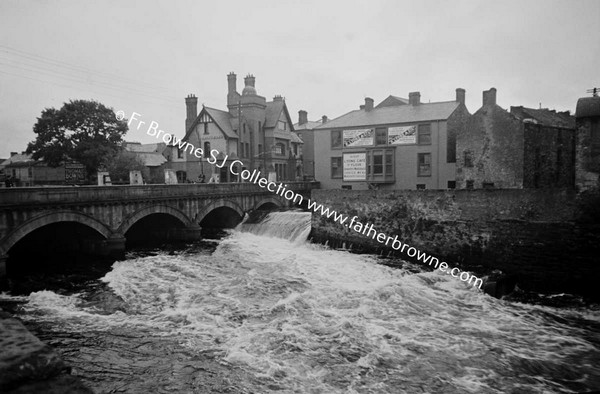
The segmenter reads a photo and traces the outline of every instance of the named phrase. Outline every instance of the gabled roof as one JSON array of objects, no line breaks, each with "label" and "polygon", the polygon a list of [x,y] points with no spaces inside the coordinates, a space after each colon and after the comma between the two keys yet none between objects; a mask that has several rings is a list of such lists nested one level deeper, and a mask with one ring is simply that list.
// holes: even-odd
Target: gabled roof
[{"label": "gabled roof", "polygon": [[274,100],[266,103],[265,119],[264,128],[272,128],[276,127],[277,123],[281,116],[282,111],[283,111],[289,124],[293,132],[294,126],[290,116],[286,105],[284,100]]},{"label": "gabled roof", "polygon": [[344,127],[353,127],[377,125],[418,122],[440,120],[448,119],[461,103],[452,100],[447,102],[425,103],[417,105],[404,105],[375,108],[370,111],[363,110],[355,110],[330,121],[316,128],[317,129],[326,129]]},{"label": "gabled roof", "polygon": [[231,138],[237,139],[238,135],[234,131],[232,127],[232,117],[229,112],[204,106],[200,112],[188,130],[187,130],[183,140],[187,141],[191,133],[195,128],[200,121],[201,118],[204,113],[208,114],[213,120],[219,129],[224,133],[226,137]]},{"label": "gabled roof", "polygon": [[375,107],[375,108],[379,108],[391,106],[405,105],[409,104],[409,100],[407,99],[396,96],[390,95]]},{"label": "gabled roof", "polygon": [[555,110],[543,109],[535,109],[519,106],[519,107],[510,107],[510,113],[516,116],[521,121],[528,119],[532,119],[534,123],[551,127],[575,129],[575,118],[566,112],[556,112]]},{"label": "gabled roof", "polygon": [[0,163],[0,166],[7,166],[11,164],[20,163],[24,163],[33,161],[32,156],[31,154],[16,154],[14,155]]},{"label": "gabled roof", "polygon": [[294,132],[291,132],[291,142],[296,143],[298,143],[303,144],[303,140]]}]

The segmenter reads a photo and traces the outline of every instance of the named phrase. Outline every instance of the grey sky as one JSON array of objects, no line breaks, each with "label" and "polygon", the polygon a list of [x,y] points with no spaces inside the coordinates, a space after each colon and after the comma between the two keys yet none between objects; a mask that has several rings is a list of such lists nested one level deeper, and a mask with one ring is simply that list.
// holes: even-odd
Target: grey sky
[{"label": "grey sky", "polygon": [[[204,105],[226,109],[227,72],[234,71],[238,76],[238,91],[243,90],[243,77],[248,73],[255,74],[257,92],[271,100],[276,93],[284,96],[294,122],[300,109],[307,110],[312,121],[326,114],[332,119],[358,107],[368,95],[377,103],[390,94],[407,97],[409,91],[420,91],[422,102],[453,100],[457,86],[467,89],[467,106],[472,114],[481,106],[481,91],[493,87],[498,88],[498,104],[505,108],[515,105],[573,111],[578,98],[586,95],[585,90],[600,85],[600,1],[322,1],[62,1],[0,1],[0,157],[7,157],[10,151],[22,151],[35,136],[31,129],[44,107],[59,107],[69,99],[95,99],[117,110],[141,113],[144,120],[159,122],[160,128],[183,136],[185,113],[184,96],[193,92]],[[132,141],[155,142],[141,131],[131,130],[125,139]]]}]

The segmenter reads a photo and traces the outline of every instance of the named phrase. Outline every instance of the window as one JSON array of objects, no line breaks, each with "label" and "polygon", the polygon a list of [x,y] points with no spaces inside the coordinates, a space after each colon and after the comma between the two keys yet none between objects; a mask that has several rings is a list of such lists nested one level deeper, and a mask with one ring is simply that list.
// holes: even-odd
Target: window
[{"label": "window", "polygon": [[210,142],[206,141],[205,143],[204,141],[204,157],[210,157],[211,146]]},{"label": "window", "polygon": [[177,158],[179,159],[183,159],[184,157],[184,151],[182,149],[178,148],[177,151]]},{"label": "window", "polygon": [[482,185],[483,188],[486,189],[493,189],[494,187],[494,183],[492,182],[483,182]]},{"label": "window", "polygon": [[28,178],[31,179],[33,178],[33,168],[34,167],[30,166],[28,168]]},{"label": "window", "polygon": [[431,176],[432,173],[431,168],[431,153],[418,153],[418,176]]},{"label": "window", "polygon": [[416,187],[417,190],[424,190],[426,189],[426,185],[424,184],[417,184]]},{"label": "window", "polygon": [[394,149],[388,148],[386,149],[368,149],[366,157],[367,181],[372,182],[394,182]]},{"label": "window", "polygon": [[352,190],[352,185],[343,185],[340,187],[344,190]]},{"label": "window", "polygon": [[246,125],[244,122],[243,127],[243,133],[245,136],[246,132]]},{"label": "window", "polygon": [[342,147],[342,131],[340,130],[331,130],[331,149],[341,149]]},{"label": "window", "polygon": [[418,126],[418,144],[421,145],[430,145],[431,143],[431,125],[429,124],[422,124]]},{"label": "window", "polygon": [[287,125],[286,122],[280,121],[278,123],[278,129],[281,130],[285,130],[287,129]]},{"label": "window", "polygon": [[285,155],[285,148],[284,144],[280,143],[277,143],[275,146],[275,153],[279,155]]},{"label": "window", "polygon": [[178,183],[185,183],[187,179],[185,171],[176,171],[176,175]]},{"label": "window", "polygon": [[474,181],[472,180],[467,180],[466,183],[466,189],[474,189]]},{"label": "window", "polygon": [[209,134],[208,127],[208,123],[204,123],[204,134]]},{"label": "window", "polygon": [[468,150],[465,150],[463,154],[464,156],[464,167],[473,167],[473,162],[472,151]]},{"label": "window", "polygon": [[376,145],[386,145],[387,143],[387,129],[385,128],[377,128],[376,131]]},{"label": "window", "polygon": [[447,135],[447,163],[456,163],[456,135],[454,131],[452,130],[448,130]]},{"label": "window", "polygon": [[245,143],[246,148],[245,149],[246,157],[250,157],[251,153],[250,152],[250,145],[249,143]]},{"label": "window", "polygon": [[342,159],[342,157],[332,157],[331,160],[331,178],[342,178],[343,174]]},{"label": "window", "polygon": [[447,188],[450,189],[456,189],[456,181],[448,181],[447,184]]},{"label": "window", "polygon": [[258,144],[258,154],[262,156],[263,150],[263,146],[262,144]]}]

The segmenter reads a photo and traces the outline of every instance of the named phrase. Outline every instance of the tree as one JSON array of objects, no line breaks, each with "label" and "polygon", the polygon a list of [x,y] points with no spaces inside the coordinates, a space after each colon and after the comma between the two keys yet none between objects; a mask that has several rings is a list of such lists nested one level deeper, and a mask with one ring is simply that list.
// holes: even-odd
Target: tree
[{"label": "tree", "polygon": [[105,164],[106,169],[109,173],[113,183],[129,182],[129,175],[130,171],[137,170],[141,171],[143,179],[147,181],[149,180],[149,171],[140,157],[134,153],[128,151],[124,149],[120,149],[117,153],[110,157]]},{"label": "tree", "polygon": [[127,122],[123,120],[117,120],[114,111],[100,103],[92,100],[72,100],[68,103],[64,103],[62,109],[46,108],[41,115],[32,129],[37,136],[36,140],[29,143],[27,149],[27,153],[31,153],[34,160],[42,159],[50,166],[56,167],[69,160],[74,160],[84,165],[88,176],[92,176],[107,158],[117,153],[123,140],[123,136],[128,130]]}]

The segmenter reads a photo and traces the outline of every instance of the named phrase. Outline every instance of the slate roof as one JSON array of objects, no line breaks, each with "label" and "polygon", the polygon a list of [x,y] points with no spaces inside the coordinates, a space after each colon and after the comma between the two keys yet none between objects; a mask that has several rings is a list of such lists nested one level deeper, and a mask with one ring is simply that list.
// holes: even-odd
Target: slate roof
[{"label": "slate roof", "polygon": [[529,119],[533,119],[534,123],[546,126],[560,128],[575,129],[575,118],[566,112],[556,112],[555,110],[543,109],[534,109],[521,106],[517,107],[511,107],[510,112],[521,120]]},{"label": "slate roof", "polygon": [[375,108],[380,108],[384,107],[393,106],[404,105],[409,104],[409,100],[407,99],[396,96],[390,95],[376,106]]},{"label": "slate roof", "polygon": [[131,152],[150,153],[162,153],[166,146],[166,143],[157,143],[147,144],[135,143],[127,142],[125,148],[126,150]]},{"label": "slate roof", "polygon": [[145,166],[150,167],[155,167],[160,166],[168,160],[160,153],[156,152],[134,152],[143,162]]},{"label": "slate roof", "polygon": [[0,166],[7,166],[12,164],[12,166],[17,166],[17,164],[21,163],[21,165],[33,161],[32,156],[31,154],[16,154],[7,159],[0,163]]},{"label": "slate roof", "polygon": [[456,110],[460,103],[456,101],[450,101],[446,102],[424,103],[415,106],[411,105],[403,105],[375,108],[370,111],[362,110],[355,110],[330,121],[316,128],[317,129],[326,129],[344,127],[353,127],[390,124],[442,120],[449,118],[452,113]]},{"label": "slate roof", "polygon": [[301,125],[300,125],[297,123],[292,126],[294,126],[294,130],[298,131],[301,130],[307,130],[305,129],[311,130],[321,125],[322,123],[322,121],[308,121],[308,122]]},{"label": "slate roof", "polygon": [[294,132],[290,132],[291,136],[291,142],[296,143],[298,143],[303,144],[303,140]]},{"label": "slate roof", "polygon": [[223,131],[228,138],[233,138],[237,140],[238,136],[233,130],[231,121],[232,117],[229,112],[216,109],[208,107],[204,107],[204,109],[213,119],[216,123]]},{"label": "slate roof", "polygon": [[275,101],[267,102],[264,127],[271,128],[276,126],[279,119],[282,111],[284,107],[284,103],[281,99],[281,101]]}]

